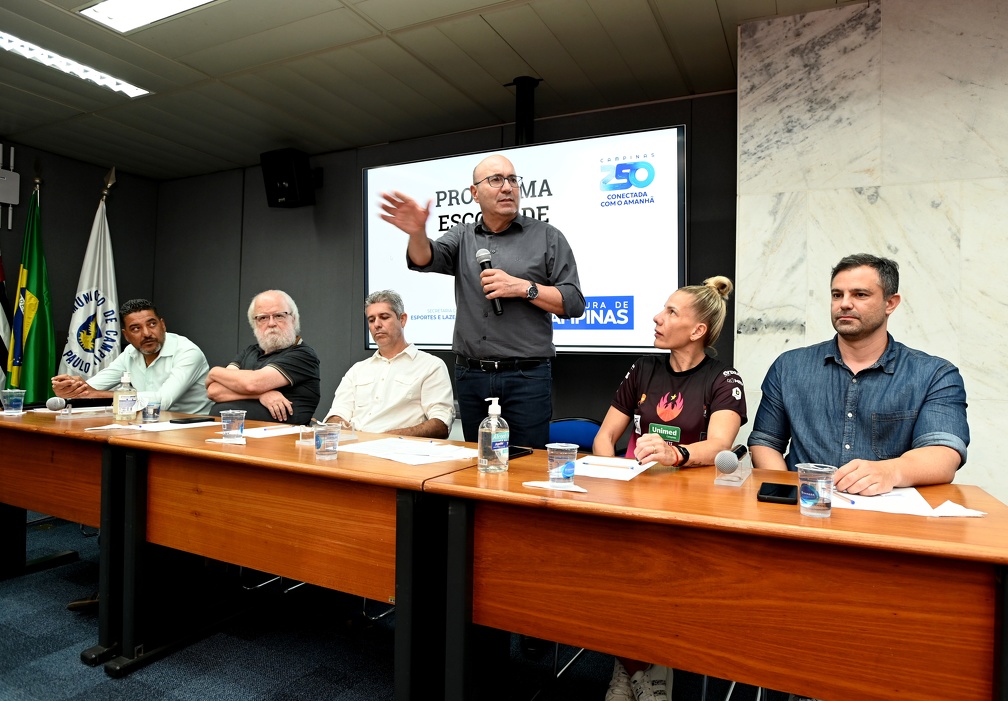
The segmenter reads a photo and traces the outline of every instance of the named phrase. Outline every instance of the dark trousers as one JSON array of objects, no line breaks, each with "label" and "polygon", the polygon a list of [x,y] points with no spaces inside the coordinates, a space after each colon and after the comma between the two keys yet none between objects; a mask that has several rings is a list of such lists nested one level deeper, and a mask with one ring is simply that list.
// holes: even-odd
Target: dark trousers
[{"label": "dark trousers", "polygon": [[455,365],[456,387],[465,441],[477,442],[479,424],[487,415],[490,404],[484,400],[489,397],[498,397],[503,419],[507,422],[510,430],[510,444],[538,448],[543,448],[548,441],[550,420],[552,416],[552,384],[551,363],[547,360],[535,368],[495,371],[491,372]]}]

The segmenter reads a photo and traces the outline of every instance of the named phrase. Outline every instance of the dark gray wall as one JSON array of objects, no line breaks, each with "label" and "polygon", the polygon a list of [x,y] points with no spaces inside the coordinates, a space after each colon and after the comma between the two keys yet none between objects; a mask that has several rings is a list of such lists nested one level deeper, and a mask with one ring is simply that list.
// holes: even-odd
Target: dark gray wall
[{"label": "dark gray wall", "polygon": [[[204,350],[211,364],[225,364],[253,338],[245,314],[253,294],[272,287],[287,290],[299,304],[303,335],[322,360],[322,400],[316,416],[324,416],[338,381],[353,362],[365,357],[363,212],[378,203],[362,201],[362,169],[371,166],[499,149],[513,146],[513,128],[503,127],[381,145],[311,158],[313,167],[323,169],[324,181],[314,207],[269,209],[259,167],[157,184],[122,175],[109,204],[109,218],[115,252],[120,299],[151,294],[171,329],[195,340]],[[736,170],[736,95],[729,93],[539,121],[535,123],[536,142],[615,133],[686,124],[687,184],[688,283],[696,283],[716,273],[734,278]],[[105,170],[42,154],[48,171],[43,210],[44,234],[51,273],[57,333],[61,338],[69,321],[70,306]],[[634,358],[616,354],[563,354],[555,360],[554,416],[604,416],[614,391]],[[21,205],[14,233],[4,233],[2,241],[7,278],[13,279],[17,269],[26,207]],[[731,313],[717,348],[722,359],[732,362],[734,321]],[[665,300],[652,300],[656,313]]]}]

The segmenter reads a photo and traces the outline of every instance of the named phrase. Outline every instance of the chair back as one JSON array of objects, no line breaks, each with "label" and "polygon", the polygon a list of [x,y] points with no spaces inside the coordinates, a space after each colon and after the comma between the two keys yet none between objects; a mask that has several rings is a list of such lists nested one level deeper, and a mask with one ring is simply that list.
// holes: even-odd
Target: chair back
[{"label": "chair back", "polygon": [[578,444],[579,450],[591,452],[595,438],[601,425],[598,421],[588,418],[575,417],[571,418],[554,419],[550,422],[549,431],[549,442],[561,442]]}]

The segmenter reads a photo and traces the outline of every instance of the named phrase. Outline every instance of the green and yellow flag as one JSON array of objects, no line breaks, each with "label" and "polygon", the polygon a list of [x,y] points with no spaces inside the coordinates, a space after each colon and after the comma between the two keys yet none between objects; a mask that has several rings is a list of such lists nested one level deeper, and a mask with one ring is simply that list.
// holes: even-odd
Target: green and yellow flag
[{"label": "green and yellow flag", "polygon": [[51,381],[56,365],[56,350],[47,271],[41,237],[40,202],[39,184],[36,184],[30,200],[18,280],[8,357],[5,388],[26,389],[25,404],[44,402],[53,395]]}]

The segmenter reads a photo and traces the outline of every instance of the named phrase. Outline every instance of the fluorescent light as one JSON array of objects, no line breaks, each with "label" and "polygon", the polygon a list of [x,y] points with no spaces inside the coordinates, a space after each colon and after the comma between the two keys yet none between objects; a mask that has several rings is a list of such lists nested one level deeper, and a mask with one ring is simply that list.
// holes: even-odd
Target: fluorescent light
[{"label": "fluorescent light", "polygon": [[124,33],[136,28],[144,26],[214,1],[214,0],[106,0],[80,11],[80,13],[119,32]]},{"label": "fluorescent light", "polygon": [[120,79],[101,72],[93,68],[54,53],[43,48],[20,39],[4,32],[0,31],[0,49],[14,53],[56,69],[80,79],[89,81],[106,88],[121,92],[131,97],[139,97],[150,92]]}]

